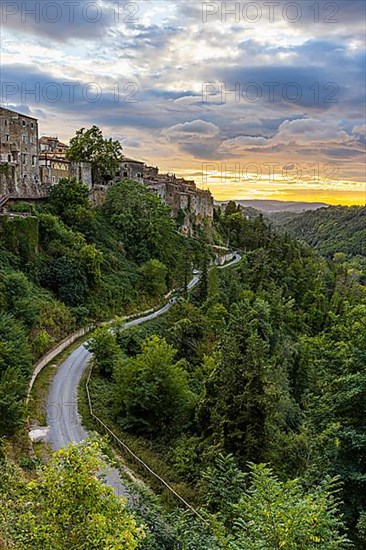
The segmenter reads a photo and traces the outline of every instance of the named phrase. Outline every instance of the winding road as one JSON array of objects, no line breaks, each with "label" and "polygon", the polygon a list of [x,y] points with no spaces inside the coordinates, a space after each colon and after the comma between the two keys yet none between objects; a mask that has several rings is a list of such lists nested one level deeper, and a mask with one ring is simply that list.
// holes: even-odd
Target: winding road
[{"label": "winding road", "polygon": [[[88,435],[82,424],[80,416],[77,408],[78,388],[81,378],[87,367],[92,355],[83,345],[79,345],[60,366],[52,382],[46,403],[48,431],[47,438],[53,450],[58,450],[72,443],[78,443],[85,439]],[[178,297],[173,297],[165,306],[144,316],[126,322],[125,329],[154,319],[166,313],[176,301]],[[118,471],[108,467],[105,473],[106,477],[106,482],[114,488],[116,495],[126,495],[126,491],[121,483]],[[221,269],[233,266],[241,260],[241,256],[237,252],[233,259],[225,265],[216,267]],[[200,276],[197,272],[188,285],[189,290],[195,287],[199,281]]]}]

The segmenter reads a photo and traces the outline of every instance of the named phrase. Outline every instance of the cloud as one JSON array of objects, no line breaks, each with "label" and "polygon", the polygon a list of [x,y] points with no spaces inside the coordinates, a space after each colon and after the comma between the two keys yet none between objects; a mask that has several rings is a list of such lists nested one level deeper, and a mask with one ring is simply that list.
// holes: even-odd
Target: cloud
[{"label": "cloud", "polygon": [[[52,2],[35,0],[14,0],[2,2],[0,8],[2,25],[8,30],[13,30],[23,35],[35,35],[38,39],[43,38],[53,42],[62,42],[70,40],[83,40],[90,41],[101,37],[115,22],[117,15],[111,8],[113,4],[108,0],[100,0],[93,2],[83,0],[67,2],[63,0],[52,0]],[[122,8],[125,2],[118,2]]]},{"label": "cloud", "polygon": [[172,138],[176,138],[186,140],[190,139],[194,139],[203,135],[208,138],[216,137],[219,133],[219,128],[211,122],[206,122],[200,119],[187,122],[177,124],[165,130],[165,134]]},{"label": "cloud", "polygon": [[354,134],[358,136],[365,136],[366,134],[366,124],[361,124],[363,125],[357,125],[352,128],[352,134]]},{"label": "cloud", "polygon": [[220,130],[215,124],[199,119],[174,125],[163,132],[169,140],[179,145],[181,151],[190,155],[196,158],[200,158],[211,159],[217,157],[217,149],[221,140],[219,136]]},{"label": "cloud", "polygon": [[335,123],[310,118],[308,119],[295,120],[289,121],[287,120],[280,125],[278,132],[274,137],[272,141],[284,145],[299,145],[312,143],[314,146],[319,143],[328,143],[328,142],[344,144],[350,143],[353,139],[348,134]]},{"label": "cloud", "polygon": [[[194,169],[206,158],[214,161],[247,158],[257,161],[328,162],[333,159],[346,167],[347,173],[361,179],[365,173],[359,158],[365,143],[364,120],[364,90],[365,67],[363,50],[365,2],[356,0],[319,1],[301,0],[301,18],[295,24],[285,20],[282,12],[288,0],[279,0],[278,16],[272,24],[268,19],[265,0],[256,0],[262,9],[262,18],[256,23],[229,18],[223,23],[220,13],[202,23],[202,3],[173,0],[141,2],[96,0],[103,12],[100,20],[92,23],[93,9],[88,10],[89,22],[83,10],[90,0],[77,0],[73,23],[69,21],[68,12],[64,9],[60,20],[55,25],[42,16],[38,22],[30,15],[24,23],[20,13],[9,15],[2,27],[2,83],[11,82],[31,88],[38,84],[44,90],[51,81],[61,88],[64,96],[54,103],[41,96],[37,101],[30,95],[24,100],[20,91],[7,99],[13,106],[40,118],[40,131],[56,133],[65,141],[81,126],[99,125],[106,135],[116,136],[142,158],[157,164]],[[88,101],[83,93],[83,86],[94,81],[103,93],[97,102]],[[257,85],[260,93],[257,101],[250,101],[244,90],[248,82]],[[202,98],[202,84],[209,81],[219,86],[215,94]],[[125,101],[130,89],[123,88],[129,81],[137,84],[136,103]],[[78,82],[73,101],[68,100],[67,84]],[[4,19],[5,5],[22,5],[24,0],[1,1]],[[26,0],[26,7],[45,6],[47,2]],[[333,15],[339,22],[327,22],[335,4],[340,10]],[[237,82],[240,88],[240,97],[224,92],[235,88]],[[130,22],[131,4],[136,5],[138,11]],[[314,10],[319,6],[319,23],[314,22]],[[117,102],[114,97],[117,83],[121,92]],[[52,0],[52,4],[65,6],[64,0]],[[256,90],[254,86],[247,90],[249,97]],[[216,2],[223,10],[224,3]]]}]

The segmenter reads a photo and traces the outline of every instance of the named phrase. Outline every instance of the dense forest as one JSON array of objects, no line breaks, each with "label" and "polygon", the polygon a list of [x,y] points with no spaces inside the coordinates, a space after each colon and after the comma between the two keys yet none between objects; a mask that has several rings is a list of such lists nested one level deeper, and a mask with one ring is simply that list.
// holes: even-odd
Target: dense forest
[{"label": "dense forest", "polygon": [[[113,332],[98,327],[87,344],[95,357],[90,387],[97,414],[138,452],[148,457],[163,476],[200,511],[201,521],[147,493],[125,504],[98,480],[105,443],[91,440],[53,455],[48,463],[25,470],[6,455],[6,444],[0,457],[2,510],[0,514],[1,542],[5,548],[209,549],[337,549],[366,546],[366,321],[365,260],[362,254],[364,209],[346,208],[327,209],[327,228],[315,242],[322,256],[314,248],[265,222],[262,216],[249,219],[232,206],[215,214],[213,225],[196,229],[195,238],[181,237],[168,208],[139,184],[127,180],[111,187],[104,206],[93,208],[85,187],[69,179],[55,187],[47,204],[37,207],[24,204],[14,206],[15,217],[1,217],[0,286],[0,379],[1,435],[12,435],[24,422],[24,394],[34,361],[63,336],[80,326],[158,304],[171,288],[184,287],[178,302],[160,320],[126,330],[120,321]],[[243,254],[240,264],[224,271],[211,266],[212,244],[228,243]],[[189,295],[184,289],[194,266],[201,269],[200,283]],[[304,235],[316,229],[315,221],[305,225]]]},{"label": "dense forest", "polygon": [[346,208],[341,206],[332,206],[312,211],[307,211],[301,214],[287,213],[277,213],[269,216],[272,223],[277,227],[281,227],[295,237],[304,241],[313,246],[322,254],[331,257],[336,253],[343,253],[349,256],[361,255],[365,256],[366,230],[366,207],[361,207],[355,206]]},{"label": "dense forest", "polygon": [[[144,441],[153,447],[177,481],[188,482],[192,496],[205,510],[220,533],[204,548],[347,548],[341,532],[346,533],[362,548],[365,543],[366,446],[365,427],[366,382],[365,363],[366,341],[366,298],[362,260],[357,267],[341,255],[334,261],[323,259],[309,247],[285,235],[274,233],[261,218],[250,221],[237,212],[229,212],[215,219],[223,235],[230,235],[231,243],[247,253],[236,270],[203,272],[201,283],[189,302],[182,300],[161,320],[139,328],[118,331],[113,335],[102,330],[96,333],[90,344],[98,368],[93,380],[93,392],[99,415],[142,447]],[[341,514],[332,516],[327,506],[313,516],[310,509],[330,502],[338,502],[345,525],[342,530]],[[270,500],[275,527],[269,527],[265,507],[266,498]],[[294,498],[287,510],[283,503],[290,495]],[[295,507],[297,516],[296,521],[290,513]],[[254,506],[253,497],[260,499]]]},{"label": "dense forest", "polygon": [[201,246],[200,240],[185,239],[178,234],[176,222],[170,217],[170,210],[141,185],[127,180],[112,188],[104,205],[97,209],[91,205],[88,188],[71,180],[65,180],[52,189],[49,201],[41,207],[26,203],[14,203],[10,216],[0,216],[0,433],[11,434],[22,421],[25,390],[34,362],[64,336],[84,325],[143,309],[157,303],[169,289],[182,285]]}]

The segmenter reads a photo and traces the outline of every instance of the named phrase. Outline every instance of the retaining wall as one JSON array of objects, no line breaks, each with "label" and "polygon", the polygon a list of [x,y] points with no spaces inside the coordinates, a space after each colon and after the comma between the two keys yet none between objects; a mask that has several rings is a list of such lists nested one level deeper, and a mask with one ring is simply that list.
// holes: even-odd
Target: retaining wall
[{"label": "retaining wall", "polygon": [[94,326],[87,326],[72,334],[68,336],[58,344],[51,350],[44,355],[35,365],[28,389],[27,398],[28,399],[35,381],[38,375],[46,365],[50,362],[69,346],[77,340],[95,328]]}]

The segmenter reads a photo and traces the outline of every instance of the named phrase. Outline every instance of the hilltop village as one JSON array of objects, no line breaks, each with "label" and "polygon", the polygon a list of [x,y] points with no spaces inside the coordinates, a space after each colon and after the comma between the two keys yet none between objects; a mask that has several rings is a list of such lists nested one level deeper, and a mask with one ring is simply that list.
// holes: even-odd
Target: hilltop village
[{"label": "hilltop village", "polygon": [[148,166],[144,162],[122,156],[119,168],[111,181],[93,181],[90,162],[73,162],[67,158],[68,146],[52,135],[39,137],[37,119],[0,106],[0,208],[5,208],[8,201],[42,200],[48,196],[51,187],[58,184],[61,179],[74,177],[89,187],[92,201],[96,204],[102,203],[109,188],[122,179],[131,179],[143,184],[164,203],[171,207],[172,216],[181,218],[181,232],[189,232],[193,224],[200,224],[204,218],[213,219],[213,198],[209,190],[200,190],[193,180],[186,180],[169,173],[161,174],[158,167]]}]

